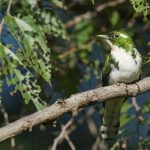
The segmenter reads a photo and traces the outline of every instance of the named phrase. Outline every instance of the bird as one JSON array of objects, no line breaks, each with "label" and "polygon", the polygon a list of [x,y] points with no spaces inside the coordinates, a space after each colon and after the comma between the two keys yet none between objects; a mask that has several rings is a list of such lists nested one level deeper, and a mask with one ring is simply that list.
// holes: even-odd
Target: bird
[{"label": "bird", "polygon": [[[125,29],[121,29],[110,32],[106,35],[97,35],[97,37],[104,41],[105,44],[107,48],[106,52],[105,61],[102,73],[102,86],[106,86],[114,84],[118,85],[122,83],[126,84],[135,83],[138,81],[142,73],[142,57],[140,53],[138,51],[133,40]],[[105,140],[112,139],[113,139],[117,136],[120,124],[120,118],[121,108],[126,98],[127,97],[122,97],[124,98],[117,98],[109,100],[103,103],[104,108],[104,112],[102,122],[102,126],[101,124],[100,131],[101,139]]]}]

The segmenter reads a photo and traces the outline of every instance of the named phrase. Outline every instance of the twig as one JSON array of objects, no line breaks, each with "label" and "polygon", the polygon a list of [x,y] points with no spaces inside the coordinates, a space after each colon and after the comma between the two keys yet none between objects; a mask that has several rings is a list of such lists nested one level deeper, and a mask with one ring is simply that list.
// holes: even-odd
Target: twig
[{"label": "twig", "polygon": [[[73,114],[78,113],[78,109],[83,107],[88,106],[111,99],[119,97],[131,96],[135,96],[141,93],[145,92],[150,91],[150,77],[147,77],[140,81],[135,84],[125,85],[126,84],[117,85],[113,85],[99,88],[76,94],[73,95],[69,98],[65,99],[63,103],[59,103],[59,101],[56,101],[55,103],[48,107],[40,111],[27,116],[16,121],[4,127],[0,128],[0,142],[5,140],[18,134],[22,132],[30,129],[30,128],[32,124],[32,127],[40,124],[47,121],[53,121],[64,114],[70,112]],[[126,92],[126,91],[126,87],[128,87],[128,96]],[[140,90],[136,88],[138,83]]]},{"label": "twig", "polygon": [[0,36],[2,31],[4,23],[4,18],[3,18],[0,24]]},{"label": "twig", "polygon": [[2,112],[4,117],[4,121],[5,125],[8,125],[9,123],[8,115],[3,106],[1,104],[1,112]]},{"label": "twig", "polygon": [[87,120],[87,118],[91,117],[94,112],[95,112],[93,107],[92,109],[91,107],[91,111],[86,112],[89,113],[87,115],[83,115],[83,116],[79,118],[75,124],[68,129],[70,130],[67,130],[68,135],[69,135],[74,131],[82,124],[83,124],[83,122]]},{"label": "twig", "polygon": [[139,142],[142,138],[141,134],[140,133],[140,122],[144,120],[144,118],[142,114],[141,113],[141,108],[136,101],[136,97],[132,97],[132,104],[136,111],[136,121],[137,119],[136,129],[137,133],[136,131],[138,138]]},{"label": "twig", "polygon": [[101,140],[99,135],[98,135],[94,144],[93,144],[91,149],[94,150],[108,150],[108,146]]},{"label": "twig", "polygon": [[91,111],[92,111],[94,110],[89,110],[87,113],[87,119],[86,119],[89,130],[90,131],[92,135],[96,137],[97,133],[97,129],[95,124],[91,116]]},{"label": "twig", "polygon": [[79,47],[72,47],[68,50],[67,50],[62,54],[59,55],[59,58],[62,59],[63,59],[67,57],[71,54],[79,50],[82,50],[88,48],[93,44],[95,40],[93,39],[89,42],[84,44],[83,46]]},{"label": "twig", "polygon": [[89,11],[85,13],[75,17],[71,20],[66,23],[65,26],[67,28],[69,28],[75,25],[76,24],[77,24],[82,21],[88,19],[89,19],[96,16],[98,11],[99,12],[100,12],[106,8],[110,7],[114,7],[117,6],[117,5],[122,3],[126,1],[124,0],[116,0],[112,1],[109,1],[100,5],[97,7],[96,6],[96,11],[92,12],[93,11]]},{"label": "twig", "polygon": [[[10,11],[12,2],[12,0],[9,0],[8,6],[6,11],[6,15],[10,15]],[[4,22],[4,18],[5,18],[4,16],[0,24],[0,36],[3,28]]]},{"label": "twig", "polygon": [[136,97],[132,97],[132,104],[135,109],[137,112],[140,111],[141,108],[140,107],[137,103],[136,101]]},{"label": "twig", "polygon": [[[75,123],[71,123],[73,124],[67,129],[66,128],[66,133],[68,134],[64,134],[62,137],[61,141],[59,142],[63,142],[64,139],[66,139],[71,148],[71,149],[75,149],[75,147],[71,140],[69,139],[68,139],[70,134],[76,130],[82,123],[92,116],[92,115],[95,111],[96,110],[92,107],[89,112],[88,110],[87,113],[87,114],[82,115]],[[51,148],[52,147],[48,148],[51,149]]]},{"label": "twig", "polygon": [[[1,112],[3,113],[5,125],[9,125],[9,119],[8,114],[5,110],[5,109],[1,104]],[[13,137],[12,136],[10,140],[11,144],[11,148],[14,149],[15,147],[15,138]]]},{"label": "twig", "polygon": [[[64,126],[62,126],[60,134],[54,139],[54,142],[51,149],[50,147],[49,150],[56,150],[57,146],[61,140],[65,137],[66,137],[66,131],[70,126],[73,122],[73,119],[69,120]],[[69,145],[70,145],[70,144],[69,143]]]},{"label": "twig", "polygon": [[129,20],[127,24],[127,26],[131,28],[132,26],[133,28],[134,23],[135,25],[136,19],[138,16],[138,14],[136,13],[134,14],[133,15]]},{"label": "twig", "polygon": [[65,138],[67,141],[71,149],[72,150],[76,150],[75,146],[71,140],[70,140],[69,136],[65,133]]},{"label": "twig", "polygon": [[132,104],[136,111],[137,115],[137,120],[139,121],[143,121],[144,119],[145,118],[141,115],[140,110],[141,112],[141,108],[136,101],[136,97],[132,97]]},{"label": "twig", "polygon": [[10,15],[10,11],[12,2],[12,0],[9,0],[8,6],[6,11],[6,15]]}]

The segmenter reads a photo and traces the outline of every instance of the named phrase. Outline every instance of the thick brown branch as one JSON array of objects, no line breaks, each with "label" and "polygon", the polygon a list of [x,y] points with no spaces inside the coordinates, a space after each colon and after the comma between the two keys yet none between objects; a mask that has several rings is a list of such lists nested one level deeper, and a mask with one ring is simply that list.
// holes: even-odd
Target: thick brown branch
[{"label": "thick brown branch", "polygon": [[[78,113],[78,109],[87,106],[111,99],[117,97],[122,97],[127,96],[126,88],[126,84],[122,84],[118,85],[113,85],[105,87],[95,89],[80,93],[71,96],[71,97],[64,100],[57,100],[57,102],[52,105],[51,106],[33,114],[29,115],[10,124],[4,127],[0,128],[0,142],[5,140],[18,134],[22,132],[30,129],[34,126],[47,121],[53,121],[59,117],[66,113],[71,112],[73,115]],[[150,77],[148,77],[135,84],[131,84],[127,86],[128,90],[128,96],[135,96],[141,93],[148,91],[150,91]]]}]

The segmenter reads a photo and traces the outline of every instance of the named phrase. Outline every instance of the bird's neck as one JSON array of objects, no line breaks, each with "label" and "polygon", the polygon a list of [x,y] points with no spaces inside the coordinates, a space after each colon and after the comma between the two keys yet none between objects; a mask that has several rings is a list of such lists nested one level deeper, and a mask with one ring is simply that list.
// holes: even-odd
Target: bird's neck
[{"label": "bird's neck", "polygon": [[116,45],[112,45],[110,54],[113,58],[113,54],[118,54],[116,53],[121,54],[125,56],[126,55],[130,55],[134,58],[132,59],[135,59],[138,53],[137,54],[137,49],[135,47],[129,50],[125,49],[121,47],[119,47]]}]

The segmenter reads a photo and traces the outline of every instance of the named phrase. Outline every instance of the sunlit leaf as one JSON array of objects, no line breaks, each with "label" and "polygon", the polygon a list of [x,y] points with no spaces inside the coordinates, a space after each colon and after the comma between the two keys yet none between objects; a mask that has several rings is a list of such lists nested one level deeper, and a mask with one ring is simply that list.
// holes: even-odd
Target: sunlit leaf
[{"label": "sunlit leaf", "polygon": [[132,4],[135,11],[139,13],[141,13],[141,11],[144,15],[145,20],[147,20],[147,16],[150,11],[150,6],[147,0],[130,0]]}]

